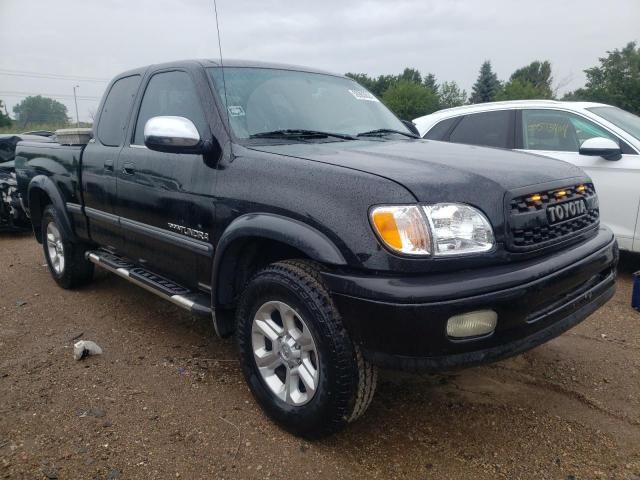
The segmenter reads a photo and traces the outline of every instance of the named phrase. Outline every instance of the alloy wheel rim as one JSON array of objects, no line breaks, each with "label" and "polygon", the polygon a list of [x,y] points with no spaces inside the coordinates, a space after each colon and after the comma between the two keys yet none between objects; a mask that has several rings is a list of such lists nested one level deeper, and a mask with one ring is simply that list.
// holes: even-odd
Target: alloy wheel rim
[{"label": "alloy wheel rim", "polygon": [[300,406],[310,401],[317,391],[320,376],[318,351],[312,334],[303,318],[290,306],[281,301],[269,301],[262,305],[255,314],[252,325],[252,345],[255,362],[262,379],[274,395],[289,405]]},{"label": "alloy wheel rim", "polygon": [[47,247],[50,263],[55,273],[59,275],[63,273],[65,265],[65,254],[60,231],[54,223],[50,223],[47,225],[46,236]]}]

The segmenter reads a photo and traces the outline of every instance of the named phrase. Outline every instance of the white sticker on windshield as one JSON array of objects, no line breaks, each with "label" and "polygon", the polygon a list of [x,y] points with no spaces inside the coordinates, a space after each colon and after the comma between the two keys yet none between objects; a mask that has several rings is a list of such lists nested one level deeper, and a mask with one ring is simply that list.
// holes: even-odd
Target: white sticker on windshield
[{"label": "white sticker on windshield", "polygon": [[361,100],[367,101],[380,102],[379,101],[374,95],[369,92],[365,90],[354,90],[350,89],[348,90],[356,99]]},{"label": "white sticker on windshield", "polygon": [[245,112],[242,106],[229,106],[228,108],[229,114],[230,116],[235,117],[245,116]]}]

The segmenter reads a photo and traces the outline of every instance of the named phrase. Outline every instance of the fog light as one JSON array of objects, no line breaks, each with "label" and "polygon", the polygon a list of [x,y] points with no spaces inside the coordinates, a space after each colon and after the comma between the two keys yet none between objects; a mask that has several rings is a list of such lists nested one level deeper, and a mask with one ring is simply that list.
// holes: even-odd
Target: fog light
[{"label": "fog light", "polygon": [[478,336],[482,336],[490,333],[495,329],[497,322],[497,313],[492,310],[480,310],[457,315],[449,318],[447,324],[447,336],[455,338],[461,338]]}]

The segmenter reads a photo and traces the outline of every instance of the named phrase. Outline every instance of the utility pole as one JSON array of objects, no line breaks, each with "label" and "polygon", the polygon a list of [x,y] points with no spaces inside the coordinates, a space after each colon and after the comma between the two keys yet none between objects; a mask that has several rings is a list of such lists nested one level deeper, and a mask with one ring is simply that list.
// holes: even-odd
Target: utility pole
[{"label": "utility pole", "polygon": [[78,108],[76,92],[77,87],[79,90],[79,85],[75,85],[73,88],[74,99],[76,115],[76,127],[79,128],[79,122]]}]

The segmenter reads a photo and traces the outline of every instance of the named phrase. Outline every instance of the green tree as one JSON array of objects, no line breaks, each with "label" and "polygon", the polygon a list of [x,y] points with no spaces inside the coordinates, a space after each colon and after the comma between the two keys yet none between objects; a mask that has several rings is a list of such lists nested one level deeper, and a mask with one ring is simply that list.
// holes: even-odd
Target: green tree
[{"label": "green tree", "polygon": [[432,90],[437,93],[439,88],[436,82],[436,78],[434,74],[430,73],[424,77],[423,82],[424,85]]},{"label": "green tree", "polygon": [[511,75],[509,82],[517,82],[520,84],[527,84],[533,87],[537,92],[537,97],[523,97],[526,98],[553,98],[552,84],[551,65],[549,61],[535,61],[517,70]]},{"label": "green tree", "polygon": [[481,103],[493,101],[496,95],[501,88],[501,84],[496,75],[492,70],[491,63],[487,60],[482,64],[479,75],[472,89],[472,93],[470,99],[470,103]]},{"label": "green tree", "polygon": [[384,94],[393,83],[397,81],[397,77],[394,75],[381,75],[374,80],[374,86],[372,92],[373,93],[380,98],[382,98]]},{"label": "green tree", "polygon": [[466,103],[467,99],[467,94],[465,90],[461,90],[455,81],[444,81],[439,87],[437,92],[440,108],[450,108],[460,106]]},{"label": "green tree", "polygon": [[9,116],[6,112],[6,107],[2,101],[0,99],[0,127],[7,127],[11,126],[12,122],[10,117]]},{"label": "green tree", "polygon": [[607,51],[607,56],[599,59],[600,65],[585,70],[587,81],[585,87],[568,94],[562,99],[595,101],[614,105],[636,114],[640,114],[640,49],[635,42],[630,42],[620,50]]},{"label": "green tree", "polygon": [[438,99],[434,92],[429,88],[419,83],[404,79],[398,81],[386,90],[383,96],[383,101],[398,117],[408,120],[434,112],[438,109]]},{"label": "green tree", "polygon": [[508,81],[498,93],[495,98],[497,101],[510,100],[535,99],[542,99],[551,98],[546,90],[547,89],[541,89],[528,82],[516,78]]},{"label": "green tree", "polygon": [[422,83],[422,76],[419,70],[412,68],[406,68],[404,69],[403,73],[398,76],[398,80],[406,80],[420,84]]},{"label": "green tree", "polygon": [[29,96],[13,107],[13,111],[16,117],[16,121],[24,127],[29,124],[56,124],[65,125],[69,120],[67,113],[67,109],[65,105],[53,99],[38,95],[36,96]]}]

